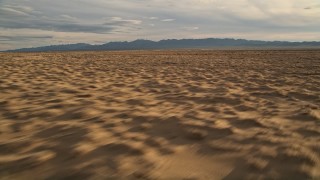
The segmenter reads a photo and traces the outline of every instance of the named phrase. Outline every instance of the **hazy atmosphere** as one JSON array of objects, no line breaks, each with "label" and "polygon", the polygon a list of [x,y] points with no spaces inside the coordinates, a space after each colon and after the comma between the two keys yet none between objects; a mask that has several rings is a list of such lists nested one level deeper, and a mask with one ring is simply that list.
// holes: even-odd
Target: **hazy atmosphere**
[{"label": "hazy atmosphere", "polygon": [[0,179],[24,180],[29,179],[71,179],[90,180],[119,179],[142,180],[237,180],[241,179],[252,180],[263,179],[284,180],[320,180],[320,0],[183,0],[179,1],[153,0],[0,0]]},{"label": "hazy atmosphere", "polygon": [[311,41],[320,41],[320,0],[284,0],[280,1],[274,0],[235,0],[231,1],[213,0],[189,0],[177,1],[155,0],[110,0],[106,1],[100,0],[71,0],[67,1],[57,0],[53,1],[45,0],[0,0],[0,50],[59,44],[77,43],[82,42],[94,44],[100,44],[112,41],[143,39],[158,40],[172,38],[205,38],[209,37],[228,38],[238,38],[268,40]]}]

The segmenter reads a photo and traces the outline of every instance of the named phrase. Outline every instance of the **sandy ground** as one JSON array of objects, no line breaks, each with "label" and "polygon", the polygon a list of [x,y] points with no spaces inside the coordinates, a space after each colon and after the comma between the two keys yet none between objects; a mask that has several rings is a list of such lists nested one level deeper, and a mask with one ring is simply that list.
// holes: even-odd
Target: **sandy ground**
[{"label": "sandy ground", "polygon": [[131,51],[129,52],[75,52],[53,53],[0,53],[0,179],[189,179],[320,179],[320,51]]}]

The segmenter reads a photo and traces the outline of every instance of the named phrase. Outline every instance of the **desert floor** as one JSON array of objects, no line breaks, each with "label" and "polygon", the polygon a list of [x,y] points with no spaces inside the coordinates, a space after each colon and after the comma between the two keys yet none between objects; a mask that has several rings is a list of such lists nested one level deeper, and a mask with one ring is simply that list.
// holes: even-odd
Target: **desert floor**
[{"label": "desert floor", "polygon": [[320,50],[300,51],[279,50],[253,51],[209,51],[191,50],[189,51],[144,51],[98,52],[26,53],[0,53],[0,179],[189,179],[320,179]]}]

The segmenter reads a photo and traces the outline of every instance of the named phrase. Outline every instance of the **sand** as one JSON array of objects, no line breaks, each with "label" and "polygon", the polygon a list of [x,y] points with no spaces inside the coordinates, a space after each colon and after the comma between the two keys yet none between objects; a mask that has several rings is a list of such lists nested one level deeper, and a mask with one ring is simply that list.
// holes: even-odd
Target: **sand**
[{"label": "sand", "polygon": [[320,51],[291,51],[287,50],[275,51],[236,51],[183,50],[179,51],[143,51],[97,52],[25,53],[0,53],[0,179],[189,179],[315,179],[320,178]]}]

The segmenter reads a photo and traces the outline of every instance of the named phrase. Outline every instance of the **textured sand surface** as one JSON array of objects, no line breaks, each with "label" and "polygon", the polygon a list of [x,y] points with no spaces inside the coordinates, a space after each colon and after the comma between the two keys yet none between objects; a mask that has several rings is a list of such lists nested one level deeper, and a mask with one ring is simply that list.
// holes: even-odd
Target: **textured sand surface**
[{"label": "textured sand surface", "polygon": [[129,52],[75,52],[53,53],[0,53],[0,179],[188,179],[320,179],[320,51],[131,51]]}]

